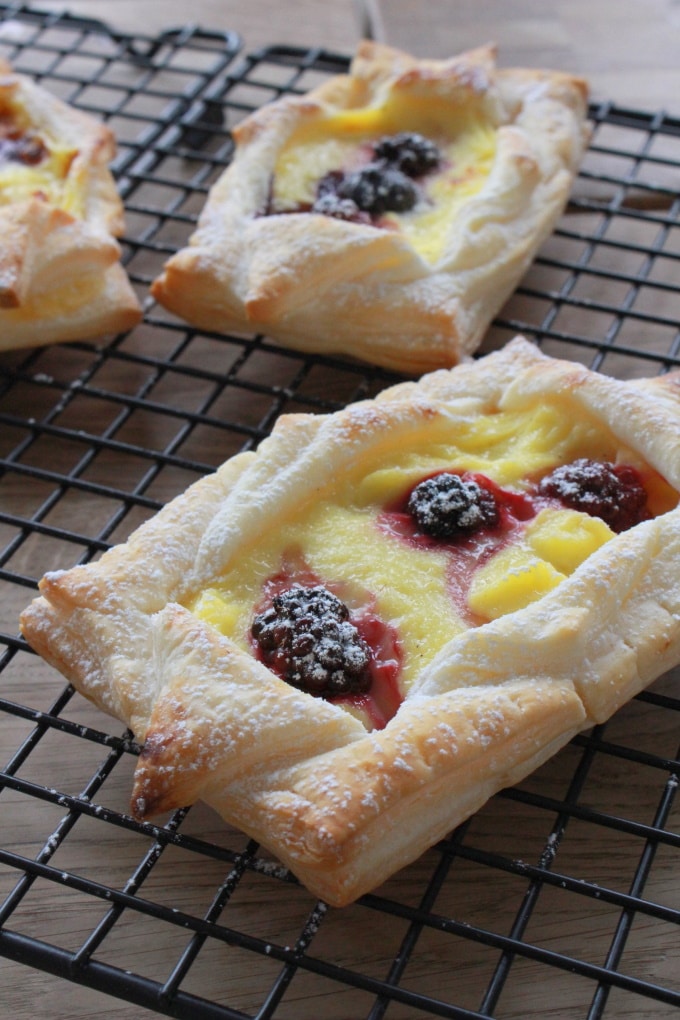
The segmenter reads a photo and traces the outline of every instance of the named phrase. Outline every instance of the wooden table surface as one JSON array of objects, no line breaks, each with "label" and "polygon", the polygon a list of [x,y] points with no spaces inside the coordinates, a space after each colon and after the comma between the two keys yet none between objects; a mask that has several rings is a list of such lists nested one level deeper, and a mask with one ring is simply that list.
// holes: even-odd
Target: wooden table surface
[{"label": "wooden table surface", "polygon": [[[368,0],[364,3],[338,0],[328,3],[311,0],[194,0],[190,4],[176,0],[44,0],[34,6],[41,10],[68,10],[74,14],[102,19],[119,30],[149,34],[190,22],[206,28],[228,28],[239,32],[248,51],[276,42],[319,46],[350,53],[359,35],[367,32],[421,55],[442,56],[491,40],[498,44],[500,62],[505,65],[548,66],[579,72],[590,78],[594,98],[648,110],[662,109],[680,116],[680,4],[675,0],[473,0]],[[153,1014],[110,997],[0,959],[0,1019],[9,1020],[72,1020],[91,1017],[130,1020]],[[551,1016],[563,1020],[575,1016],[536,989],[527,999],[523,1019]],[[432,953],[432,988],[448,987],[451,966]],[[677,942],[666,942],[659,950],[672,974],[680,960]],[[659,1003],[647,1013],[625,1013],[629,1016],[667,1018],[676,1015],[672,1007]],[[0,722],[0,758],[14,742],[11,724]],[[313,1020],[320,1016],[318,1002],[308,1006],[302,998],[296,1020]],[[78,918],[63,918],[63,927],[75,945],[78,941]],[[465,960],[458,975],[458,982],[469,981],[476,962],[472,956]],[[10,841],[32,825],[26,814],[9,819],[17,828]],[[465,895],[489,896],[493,892],[479,888]],[[215,820],[202,818],[208,833]],[[13,511],[22,512],[20,492]],[[152,951],[150,946],[138,945],[140,954]],[[233,979],[248,984],[247,973]],[[52,931],[59,931],[59,921],[52,919]],[[83,930],[88,932],[91,919],[84,919]],[[393,1014],[411,1020],[408,1011]],[[225,976],[213,976],[217,987]],[[627,810],[622,792],[622,813]],[[152,949],[162,955],[162,945]]]},{"label": "wooden table surface", "polygon": [[310,0],[250,0],[195,0],[190,5],[178,0],[72,0],[67,4],[48,0],[39,7],[98,17],[126,31],[154,33],[170,26],[190,23],[238,31],[249,50],[274,42],[324,46],[350,52],[360,32],[368,26],[374,36],[422,56],[446,56],[490,40],[499,46],[499,62],[507,66],[547,66],[576,72],[589,77],[594,97],[608,99],[624,105],[680,113],[680,5],[672,0],[421,0],[335,0],[331,4]]}]

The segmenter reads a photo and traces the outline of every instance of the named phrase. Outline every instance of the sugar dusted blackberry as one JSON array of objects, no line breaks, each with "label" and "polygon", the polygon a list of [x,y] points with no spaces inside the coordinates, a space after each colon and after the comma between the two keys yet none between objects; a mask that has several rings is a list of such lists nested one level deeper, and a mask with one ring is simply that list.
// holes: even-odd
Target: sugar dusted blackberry
[{"label": "sugar dusted blackberry", "polygon": [[30,166],[35,166],[45,159],[48,154],[47,150],[41,140],[35,136],[25,135],[17,131],[4,131],[0,123],[0,162],[18,162]]},{"label": "sugar dusted blackberry", "polygon": [[368,216],[379,216],[386,212],[407,212],[417,203],[419,194],[417,186],[405,172],[384,162],[372,162],[354,171],[346,173],[338,170],[328,172],[318,182],[315,201],[312,207],[312,211],[337,218],[365,223]]},{"label": "sugar dusted blackberry", "polygon": [[359,209],[374,215],[380,215],[386,212],[404,212],[412,209],[418,199],[418,189],[410,178],[399,170],[379,163],[370,163],[365,166],[346,175],[339,184],[337,190],[339,197],[353,200]]},{"label": "sugar dusted blackberry", "polygon": [[541,493],[558,499],[568,507],[600,518],[615,532],[625,531],[645,518],[647,495],[637,471],[632,467],[582,458],[568,464],[560,466],[542,480],[539,487]]},{"label": "sugar dusted blackberry", "polygon": [[455,473],[444,472],[420,482],[412,491],[406,507],[422,532],[434,538],[447,539],[469,534],[484,528],[494,527],[500,518],[494,494],[472,479],[467,479]]},{"label": "sugar dusted blackberry", "polygon": [[316,195],[311,211],[335,218],[350,221],[357,221],[368,218],[351,198],[340,196],[339,189],[344,178],[343,171],[330,171],[321,178],[317,184]]},{"label": "sugar dusted blackberry", "polygon": [[327,196],[337,196],[339,188],[345,176],[343,171],[339,170],[328,171],[317,183],[316,190],[316,199],[317,201]]},{"label": "sugar dusted blackberry", "polygon": [[327,192],[316,199],[312,207],[312,212],[348,221],[354,221],[359,220],[363,217],[368,218],[361,211],[355,202],[349,198],[341,198],[337,193]]},{"label": "sugar dusted blackberry", "polygon": [[377,159],[385,162],[411,177],[422,176],[436,169],[440,162],[441,157],[440,152],[436,144],[422,135],[414,132],[402,132],[381,138],[374,148],[374,153]]},{"label": "sugar dusted blackberry", "polygon": [[371,650],[350,620],[347,606],[323,586],[305,587],[296,585],[273,598],[271,606],[254,618],[252,634],[267,665],[290,684],[315,695],[336,696],[368,692],[371,680],[370,670]]}]

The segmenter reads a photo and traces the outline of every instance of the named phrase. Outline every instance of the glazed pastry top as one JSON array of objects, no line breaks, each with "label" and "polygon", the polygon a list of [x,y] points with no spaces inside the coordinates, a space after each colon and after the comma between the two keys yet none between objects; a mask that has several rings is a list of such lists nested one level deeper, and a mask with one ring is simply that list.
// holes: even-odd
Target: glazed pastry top
[{"label": "glazed pastry top", "polygon": [[103,709],[126,721],[143,747],[135,773],[131,810],[140,819],[202,799],[274,852],[315,893],[335,904],[347,903],[431,846],[500,789],[521,780],[585,727],[602,721],[680,659],[680,447],[680,381],[677,374],[624,383],[543,355],[519,338],[492,355],[397,386],[331,415],[283,415],[257,450],[240,453],[177,497],[127,539],[92,563],[45,575],[40,595],[22,615],[22,630],[33,647]]},{"label": "glazed pastry top", "polygon": [[108,125],[62,101],[27,75],[16,73],[0,59],[0,226],[3,234],[0,252],[0,350],[99,337],[107,333],[124,331],[140,321],[140,303],[120,262],[121,250],[117,239],[124,230],[124,209],[109,165],[115,153],[115,138]]},{"label": "glazed pastry top", "polygon": [[494,47],[484,47],[444,60],[420,60],[385,45],[361,41],[348,71],[301,95],[289,93],[257,110],[233,128],[234,157],[212,187],[189,243],[172,256],[152,286],[152,293],[166,308],[195,325],[223,332],[256,330],[294,349],[340,353],[413,374],[453,364],[477,348],[490,321],[516,285],[564,209],[589,136],[585,81],[559,72],[496,68]]},{"label": "glazed pastry top", "polygon": [[[294,587],[322,586],[334,593],[349,610],[350,619],[371,648],[375,669],[367,691],[331,698],[372,727],[386,724],[416,679],[441,648],[464,630],[523,608],[557,586],[593,552],[624,528],[602,507],[568,499],[569,493],[545,484],[558,466],[576,464],[576,486],[585,461],[593,473],[607,464],[624,465],[632,486],[642,486],[642,494],[626,527],[675,506],[678,495],[635,453],[585,417],[576,423],[560,398],[519,409],[494,408],[493,413],[477,416],[453,409],[432,433],[387,454],[379,449],[319,497],[278,520],[218,581],[189,601],[191,611],[252,654],[259,654],[252,632],[253,620],[278,595]],[[498,509],[492,522],[449,534],[429,533],[409,510],[409,494],[425,480],[453,478],[491,493]],[[595,491],[601,491],[602,479],[594,478]]]}]

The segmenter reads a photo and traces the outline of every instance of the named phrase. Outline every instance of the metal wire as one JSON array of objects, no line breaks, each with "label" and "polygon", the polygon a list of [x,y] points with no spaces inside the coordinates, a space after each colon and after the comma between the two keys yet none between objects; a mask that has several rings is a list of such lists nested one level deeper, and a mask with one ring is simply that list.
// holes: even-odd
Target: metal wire
[{"label": "metal wire", "polygon": [[[571,1018],[668,1017],[680,1008],[680,984],[664,967],[644,971],[639,931],[652,931],[659,958],[677,959],[679,913],[663,880],[678,870],[678,675],[668,675],[609,724],[577,738],[532,780],[504,792],[416,864],[346,911],[328,911],[249,839],[192,811],[178,811],[162,824],[136,823],[122,805],[137,746],[60,685],[16,633],[16,619],[45,569],[88,561],[122,538],[172,496],[238,450],[256,446],[282,412],[328,412],[381,390],[397,376],[338,358],[303,356],[256,337],[221,336],[192,330],[152,304],[145,295],[166,257],[188,238],[209,188],[231,157],[230,129],[245,113],[288,92],[302,92],[348,66],[346,57],[323,50],[276,46],[243,56],[235,36],[187,26],[153,39],[116,34],[99,22],[8,3],[0,6],[0,54],[70,102],[110,122],[120,142],[114,168],[128,215],[123,259],[147,306],[144,325],[103,345],[77,343],[0,357],[0,581],[3,587],[0,669],[0,710],[17,742],[1,750],[0,819],[7,844],[0,847],[0,955],[162,1014],[199,1020],[281,1020],[295,1015],[297,997],[317,997],[329,1019],[434,1016],[467,1020],[522,1016],[522,984],[538,987]],[[619,377],[651,375],[680,366],[679,222],[680,121],[662,114],[601,105],[592,109],[593,139],[568,211],[490,331],[484,351],[520,331],[551,352]],[[26,907],[44,900],[54,907],[79,902],[93,924],[75,947],[54,928],[32,929]],[[124,935],[138,930],[162,932],[176,951],[163,974],[145,970],[143,955],[131,962]],[[610,772],[640,791],[649,813],[633,818],[592,791],[611,790]],[[584,839],[627,860],[628,888],[606,883],[607,866],[578,856]],[[10,839],[8,821],[27,801],[43,827]],[[543,939],[543,928],[558,903],[575,937]],[[55,740],[63,747],[64,776],[44,776],[41,764]],[[588,958],[578,944],[598,918],[600,956]],[[187,875],[172,903],[162,893],[168,869]],[[463,992],[455,976],[461,969],[475,978]]]}]

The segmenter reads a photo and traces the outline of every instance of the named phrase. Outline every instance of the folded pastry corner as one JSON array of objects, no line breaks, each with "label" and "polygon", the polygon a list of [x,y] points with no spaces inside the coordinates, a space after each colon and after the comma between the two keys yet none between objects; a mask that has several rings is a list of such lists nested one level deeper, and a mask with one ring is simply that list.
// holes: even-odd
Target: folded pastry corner
[{"label": "folded pastry corner", "polygon": [[128,724],[142,746],[132,794],[132,811],[140,819],[202,799],[273,852],[313,893],[336,905],[347,904],[414,859],[504,787],[520,781],[580,731],[605,719],[680,659],[680,372],[645,380],[619,381],[543,354],[519,337],[497,353],[396,386],[330,415],[284,415],[255,452],[241,453],[179,495],[128,539],[93,563],[46,575],[20,623],[28,642],[98,706]]},{"label": "folded pastry corner", "polygon": [[74,109],[27,76],[13,71],[9,64],[0,59],[0,224],[3,240],[0,256],[0,351],[63,341],[89,339],[131,328],[141,317],[139,302],[120,261],[120,247],[116,238],[123,232],[123,206],[108,166],[115,152],[115,138],[109,128],[84,112]]},{"label": "folded pastry corner", "polygon": [[189,244],[172,256],[151,289],[154,296],[172,312],[199,327],[218,331],[261,332],[293,348],[318,352],[337,352],[412,374],[452,365],[476,349],[494,315],[517,284],[565,206],[589,136],[586,83],[563,72],[496,68],[494,47],[483,47],[446,60],[420,60],[384,44],[362,41],[347,74],[334,77],[306,95],[288,95],[257,110],[233,129],[236,154],[211,191]]}]

